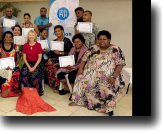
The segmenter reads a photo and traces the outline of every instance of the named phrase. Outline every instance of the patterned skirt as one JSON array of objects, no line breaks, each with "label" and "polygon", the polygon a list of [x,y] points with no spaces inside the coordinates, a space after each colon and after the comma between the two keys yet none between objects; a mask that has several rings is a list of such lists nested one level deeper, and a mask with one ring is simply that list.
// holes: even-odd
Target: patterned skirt
[{"label": "patterned skirt", "polygon": [[[44,79],[44,64],[41,62],[40,62],[36,69],[34,71],[30,73],[28,67],[27,68],[26,64],[24,64],[21,70],[21,75],[20,73],[21,79],[21,81],[24,85],[24,87],[31,87],[36,88],[39,94],[43,94],[42,80]],[[35,67],[34,66],[36,63],[36,61],[28,61],[28,63],[31,67]]]}]

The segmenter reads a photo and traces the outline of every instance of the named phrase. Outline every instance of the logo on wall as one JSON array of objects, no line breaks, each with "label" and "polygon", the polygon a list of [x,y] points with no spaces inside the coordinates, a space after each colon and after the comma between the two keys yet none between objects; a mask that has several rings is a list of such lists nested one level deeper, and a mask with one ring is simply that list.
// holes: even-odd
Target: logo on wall
[{"label": "logo on wall", "polygon": [[68,18],[69,16],[69,10],[67,8],[63,7],[59,9],[57,13],[57,15],[60,20],[64,20]]}]

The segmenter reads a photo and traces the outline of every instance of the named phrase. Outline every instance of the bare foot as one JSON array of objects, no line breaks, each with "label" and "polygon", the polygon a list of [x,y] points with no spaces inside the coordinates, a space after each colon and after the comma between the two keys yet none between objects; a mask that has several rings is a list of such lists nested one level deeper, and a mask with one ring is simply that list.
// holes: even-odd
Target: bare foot
[{"label": "bare foot", "polygon": [[78,106],[75,102],[71,102],[67,105],[70,106]]},{"label": "bare foot", "polygon": [[59,93],[59,90],[55,89],[54,92],[55,93]]}]

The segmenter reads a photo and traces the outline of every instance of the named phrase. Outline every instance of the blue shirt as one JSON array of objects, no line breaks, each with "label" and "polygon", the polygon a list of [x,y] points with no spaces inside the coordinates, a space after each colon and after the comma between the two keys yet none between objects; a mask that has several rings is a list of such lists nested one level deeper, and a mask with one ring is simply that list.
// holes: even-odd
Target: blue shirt
[{"label": "blue shirt", "polygon": [[[41,16],[39,16],[35,18],[34,22],[37,26],[40,25],[45,25],[49,23],[49,18],[47,17],[45,17],[44,21]],[[46,27],[46,28],[48,32],[48,27]]]},{"label": "blue shirt", "polygon": [[[6,15],[0,18],[0,19],[3,30],[3,33],[7,31],[9,31],[13,32],[13,30],[11,28],[7,27],[3,27],[3,23],[4,19],[5,18],[9,19],[6,17]],[[15,17],[13,15],[11,19],[16,21],[15,25],[19,25],[18,19]]]}]

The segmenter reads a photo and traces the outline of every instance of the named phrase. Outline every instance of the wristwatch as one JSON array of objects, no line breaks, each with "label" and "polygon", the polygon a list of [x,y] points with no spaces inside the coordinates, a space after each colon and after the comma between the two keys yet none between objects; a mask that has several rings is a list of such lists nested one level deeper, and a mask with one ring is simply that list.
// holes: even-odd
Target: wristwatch
[{"label": "wristwatch", "polygon": [[117,79],[113,76],[110,76],[115,79]]}]

